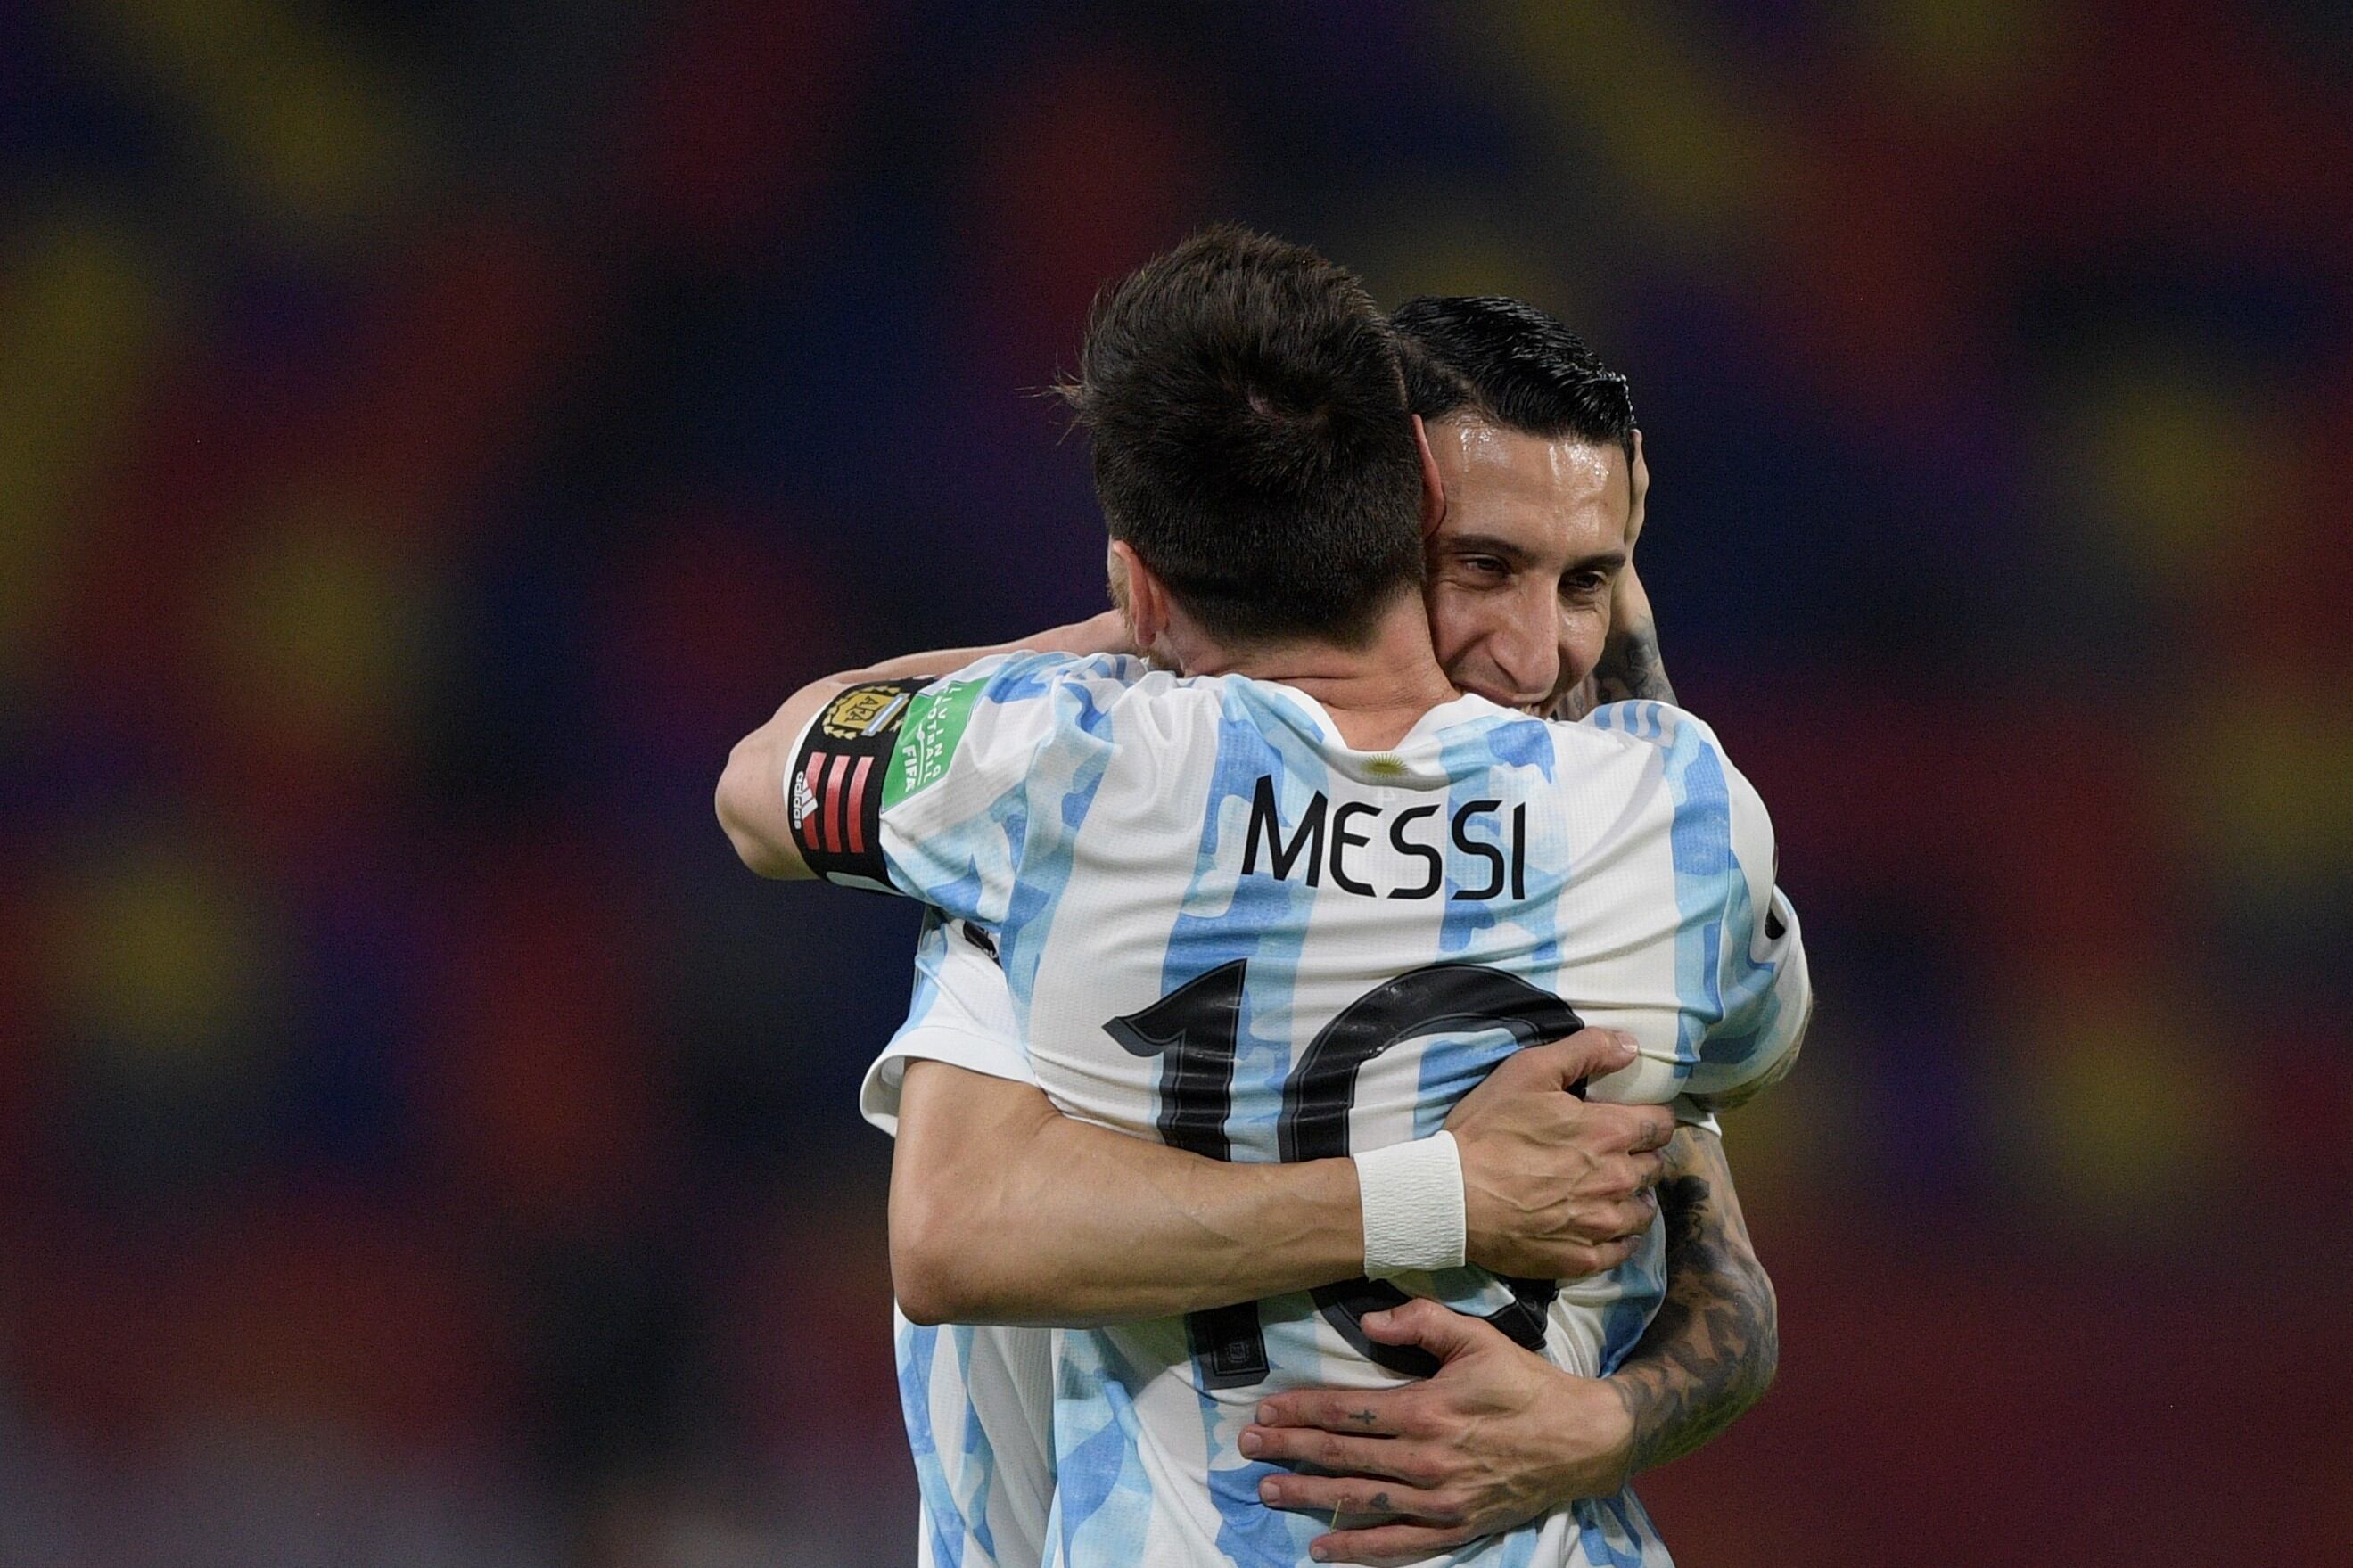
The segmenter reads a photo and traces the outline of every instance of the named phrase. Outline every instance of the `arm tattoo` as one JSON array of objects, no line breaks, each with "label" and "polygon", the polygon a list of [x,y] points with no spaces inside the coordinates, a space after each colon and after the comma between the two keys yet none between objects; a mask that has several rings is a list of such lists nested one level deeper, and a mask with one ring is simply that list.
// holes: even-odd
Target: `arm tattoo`
[{"label": "arm tattoo", "polygon": [[1778,1363],[1776,1306],[1771,1282],[1756,1258],[1720,1144],[1712,1134],[1685,1127],[1669,1146],[1660,1196],[1666,1226],[1666,1297],[1631,1356],[1609,1380],[1630,1414],[1634,1431],[1630,1469],[1637,1471],[1683,1456],[1708,1443],[1763,1395]]},{"label": "arm tattoo", "polygon": [[1593,671],[1597,700],[1603,703],[1633,700],[1675,701],[1674,692],[1665,675],[1654,622],[1646,619],[1627,626],[1609,638]]}]

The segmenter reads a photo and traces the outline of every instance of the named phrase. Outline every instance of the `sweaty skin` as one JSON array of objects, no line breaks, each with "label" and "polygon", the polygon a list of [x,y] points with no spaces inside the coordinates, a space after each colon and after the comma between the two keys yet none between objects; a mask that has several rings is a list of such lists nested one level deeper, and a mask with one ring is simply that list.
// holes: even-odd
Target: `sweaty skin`
[{"label": "sweaty skin", "polygon": [[1429,576],[1425,597],[1440,660],[1453,684],[1506,706],[1548,711],[1562,691],[1584,680],[1600,660],[1611,625],[1613,592],[1629,574],[1633,532],[1640,527],[1626,457],[1618,447],[1537,437],[1469,417],[1450,416],[1430,424],[1430,448],[1445,494],[1444,512],[1428,542]]}]

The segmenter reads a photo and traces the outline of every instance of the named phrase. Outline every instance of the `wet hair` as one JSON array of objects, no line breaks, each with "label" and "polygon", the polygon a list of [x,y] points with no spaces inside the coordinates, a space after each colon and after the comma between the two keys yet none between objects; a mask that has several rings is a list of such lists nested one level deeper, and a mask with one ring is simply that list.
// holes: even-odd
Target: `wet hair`
[{"label": "wet hair", "polygon": [[1618,444],[1631,462],[1635,421],[1626,376],[1608,370],[1584,341],[1556,318],[1521,300],[1505,297],[1419,297],[1399,307],[1390,319],[1398,336],[1412,412],[1430,421],[1468,412],[1495,426],[1549,439],[1570,437],[1598,445]]}]

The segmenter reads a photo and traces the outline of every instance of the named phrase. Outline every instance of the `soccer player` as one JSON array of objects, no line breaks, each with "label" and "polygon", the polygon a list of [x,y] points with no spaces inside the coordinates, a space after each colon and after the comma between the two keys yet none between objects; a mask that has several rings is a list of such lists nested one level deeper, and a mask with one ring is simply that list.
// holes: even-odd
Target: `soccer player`
[{"label": "soccer player", "polygon": [[[1592,1089],[1633,1102],[1731,1093],[1769,1073],[1793,1044],[1807,1002],[1797,937],[1770,889],[1769,827],[1704,725],[1659,704],[1604,707],[1582,726],[1547,725],[1448,688],[1421,610],[1419,504],[1435,498],[1434,463],[1407,411],[1390,335],[1352,278],[1306,251],[1227,231],[1202,236],[1122,284],[1090,332],[1078,406],[1092,434],[1119,595],[1137,645],[1191,679],[1124,660],[1029,656],[987,660],[944,684],[810,687],[735,751],[720,790],[722,821],[754,868],[912,892],[995,942],[1039,1083],[1075,1115],[1209,1151],[1332,1167],[1335,1212],[1356,1211],[1367,1278],[1188,1318],[1056,1331],[1056,1562],[1303,1562],[1315,1525],[1258,1506],[1258,1466],[1237,1445],[1262,1394],[1314,1381],[1377,1389],[1430,1364],[1365,1326],[1414,1293],[1477,1313],[1557,1364],[1594,1372],[1620,1293],[1586,1300],[1548,1281],[1466,1268],[1463,1167],[1440,1121],[1491,1068],[1527,1043],[1602,1021],[1634,1035],[1640,1054]],[[1552,1563],[1641,1553],[1647,1527],[1629,1497],[1589,1527],[1558,1510],[1504,1540],[1516,1560]],[[1329,1216],[1301,1237],[1305,1279],[1329,1277]]]},{"label": "soccer player", "polygon": [[[925,932],[915,1008],[864,1083],[860,1108],[901,1141],[894,1161],[894,1271],[919,1293],[918,1314],[956,1326],[897,1325],[902,1401],[924,1498],[921,1561],[978,1568],[1038,1562],[1052,1485],[1047,1331],[985,1322],[1097,1309],[1122,1260],[1198,1285],[1201,1294],[1168,1305],[1217,1306],[1240,1295],[1234,1257],[1281,1255],[1312,1197],[1260,1183],[1245,1212],[1219,1185],[1240,1169],[1060,1117],[1029,1075],[1003,975],[985,952],[936,925]],[[1363,1476],[1270,1478],[1269,1500],[1333,1513],[1343,1498],[1388,1491],[1400,1521],[1323,1537],[1335,1557],[1391,1558],[1461,1543],[1567,1503],[1615,1494],[1631,1471],[1697,1448],[1743,1411],[1771,1380],[1775,1353],[1772,1289],[1749,1244],[1716,1135],[1704,1125],[1681,1129],[1666,1153],[1667,1311],[1628,1350],[1637,1314],[1623,1311],[1601,1383],[1558,1372],[1482,1322],[1446,1312],[1408,1312],[1397,1328],[1445,1362],[1435,1379],[1391,1395],[1285,1394],[1271,1403],[1282,1418],[1304,1423],[1245,1433],[1264,1459],[1334,1461],[1353,1447],[1368,1467]],[[1396,312],[1411,409],[1427,422],[1446,502],[1429,541],[1427,603],[1437,654],[1452,684],[1505,705],[1548,710],[1561,689],[1670,700],[1650,606],[1630,557],[1642,525],[1648,476],[1626,388],[1564,324],[1518,300],[1419,299]],[[1605,1106],[1583,1107],[1555,1093],[1553,1133],[1551,1184],[1592,1215],[1581,1236],[1606,1243],[1623,1190],[1582,1190],[1602,1163],[1629,1155],[1644,1183],[1657,1168]],[[1125,652],[1124,626],[1114,615],[1007,646]],[[1472,1101],[1451,1124],[1470,1152],[1482,1104]],[[922,672],[922,659],[844,675],[850,682]],[[1556,1272],[1588,1271],[1564,1256]],[[1275,1166],[1274,1183],[1305,1171]]]}]

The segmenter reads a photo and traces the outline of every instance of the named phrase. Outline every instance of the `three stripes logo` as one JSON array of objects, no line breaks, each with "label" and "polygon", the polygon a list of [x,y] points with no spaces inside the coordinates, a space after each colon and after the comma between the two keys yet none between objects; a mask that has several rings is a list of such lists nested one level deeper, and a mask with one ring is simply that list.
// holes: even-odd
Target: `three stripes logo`
[{"label": "three stripes logo", "polygon": [[811,869],[830,879],[847,875],[878,882],[886,879],[879,839],[883,778],[912,699],[926,681],[871,682],[841,692],[829,702],[806,733],[790,784],[791,822],[796,841]]}]

